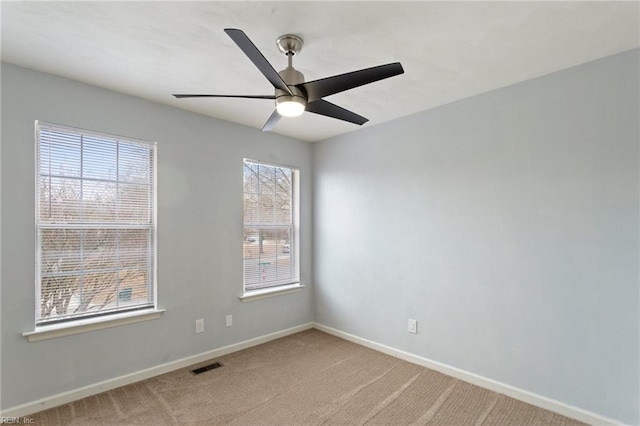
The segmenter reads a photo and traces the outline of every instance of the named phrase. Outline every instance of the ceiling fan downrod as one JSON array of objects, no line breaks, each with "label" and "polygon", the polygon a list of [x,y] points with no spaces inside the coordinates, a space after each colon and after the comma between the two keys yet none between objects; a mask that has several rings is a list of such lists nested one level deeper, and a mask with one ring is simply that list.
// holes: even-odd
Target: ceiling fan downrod
[{"label": "ceiling fan downrod", "polygon": [[287,68],[278,72],[288,86],[304,83],[304,75],[293,67],[292,60],[293,62],[293,56],[300,53],[304,43],[302,38],[293,34],[286,34],[279,37],[276,41],[276,45],[281,52],[287,56],[288,62]]}]

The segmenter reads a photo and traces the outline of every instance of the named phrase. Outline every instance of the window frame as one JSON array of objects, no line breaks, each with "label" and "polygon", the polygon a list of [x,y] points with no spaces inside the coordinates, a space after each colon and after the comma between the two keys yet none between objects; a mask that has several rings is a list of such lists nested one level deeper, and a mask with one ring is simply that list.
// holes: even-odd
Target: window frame
[{"label": "window frame", "polygon": [[[159,318],[164,309],[158,309],[157,256],[157,148],[157,142],[101,132],[60,124],[37,120],[34,125],[35,135],[35,210],[35,283],[34,330],[22,334],[31,341],[36,341],[94,330]],[[42,299],[41,291],[42,279],[42,229],[71,229],[75,227],[81,229],[84,224],[96,225],[100,223],[82,221],[66,226],[62,225],[58,227],[42,222],[40,218],[40,188],[41,170],[40,157],[42,149],[40,136],[42,129],[46,127],[82,137],[103,138],[107,140],[142,145],[150,149],[149,166],[150,191],[149,204],[151,210],[149,218],[151,222],[149,225],[140,225],[140,229],[148,229],[150,241],[148,248],[152,253],[146,252],[151,264],[147,271],[152,275],[148,287],[152,294],[145,306],[94,312],[84,315],[79,315],[47,321],[42,321],[40,314]],[[132,229],[131,224],[105,223],[110,229]],[[77,180],[84,181],[84,177],[80,176]]]},{"label": "window frame", "polygon": [[[244,302],[258,300],[274,296],[295,292],[304,287],[301,283],[301,272],[300,241],[301,237],[300,226],[300,171],[298,167],[248,158],[243,158],[242,165],[242,183],[243,187],[242,192],[242,229],[241,233],[242,251],[242,292],[239,298]],[[246,226],[245,224],[244,207],[245,188],[244,169],[246,163],[250,163],[262,166],[287,169],[291,172],[291,224],[293,235],[289,243],[290,245],[289,253],[293,264],[293,278],[268,287],[247,290],[244,250]]]}]

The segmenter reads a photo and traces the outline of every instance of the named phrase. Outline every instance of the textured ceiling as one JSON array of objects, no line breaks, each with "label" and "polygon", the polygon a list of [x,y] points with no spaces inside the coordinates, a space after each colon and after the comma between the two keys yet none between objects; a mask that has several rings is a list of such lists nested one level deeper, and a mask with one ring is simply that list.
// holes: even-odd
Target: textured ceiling
[{"label": "textured ceiling", "polygon": [[[286,66],[286,58],[276,49],[275,38],[286,33],[296,33],[305,40],[303,51],[294,58],[294,66],[304,73],[307,81],[399,60],[406,74],[330,96],[328,100],[370,119],[370,126],[639,46],[639,2],[629,2],[2,2],[2,60],[8,62],[260,129],[274,108],[273,101],[238,99],[174,99],[170,93],[273,94],[272,87],[222,29],[242,28],[277,71]],[[274,132],[313,142],[360,128],[356,125],[308,113],[301,117],[282,119]]]}]

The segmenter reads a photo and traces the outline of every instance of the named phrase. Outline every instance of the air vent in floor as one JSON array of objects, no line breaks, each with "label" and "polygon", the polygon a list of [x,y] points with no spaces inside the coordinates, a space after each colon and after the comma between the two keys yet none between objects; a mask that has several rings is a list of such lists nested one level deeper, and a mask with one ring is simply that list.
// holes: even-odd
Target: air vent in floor
[{"label": "air vent in floor", "polygon": [[193,375],[197,375],[213,369],[215,369],[223,366],[223,364],[219,362],[214,362],[216,363],[211,364],[191,370],[190,371]]}]

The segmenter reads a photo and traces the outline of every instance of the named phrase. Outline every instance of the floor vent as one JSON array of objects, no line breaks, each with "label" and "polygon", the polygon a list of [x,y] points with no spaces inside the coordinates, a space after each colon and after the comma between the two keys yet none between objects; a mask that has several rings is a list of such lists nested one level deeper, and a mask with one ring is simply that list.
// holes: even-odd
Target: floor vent
[{"label": "floor vent", "polygon": [[213,369],[215,369],[223,366],[223,364],[219,362],[215,362],[215,363],[191,370],[190,371],[193,375],[197,375]]}]

